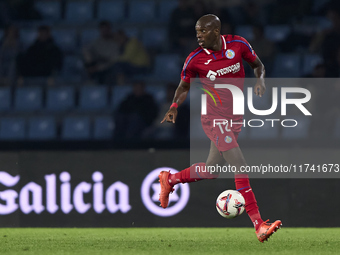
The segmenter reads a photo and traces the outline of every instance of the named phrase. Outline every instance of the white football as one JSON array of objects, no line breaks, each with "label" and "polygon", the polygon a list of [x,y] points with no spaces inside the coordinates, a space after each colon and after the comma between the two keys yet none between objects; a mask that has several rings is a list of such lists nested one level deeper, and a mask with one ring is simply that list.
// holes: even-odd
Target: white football
[{"label": "white football", "polygon": [[222,217],[230,219],[242,214],[245,208],[245,200],[241,193],[235,190],[226,190],[221,193],[218,197],[216,201],[216,208],[218,212]]}]

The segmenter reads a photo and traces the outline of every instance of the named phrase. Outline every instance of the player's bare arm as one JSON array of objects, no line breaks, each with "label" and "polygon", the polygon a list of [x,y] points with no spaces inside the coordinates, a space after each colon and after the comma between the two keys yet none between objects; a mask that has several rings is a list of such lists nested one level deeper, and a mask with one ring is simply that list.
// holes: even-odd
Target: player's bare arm
[{"label": "player's bare arm", "polygon": [[[178,87],[177,88],[174,96],[173,103],[175,103],[179,106],[184,102],[190,89],[190,83],[184,82],[186,81],[181,80]],[[171,107],[165,115],[162,121],[160,122],[162,123],[165,121],[175,123],[176,118],[178,113],[177,108],[178,107]]]},{"label": "player's bare arm", "polygon": [[248,61],[248,63],[252,68],[254,70],[254,74],[257,79],[257,81],[254,87],[254,93],[258,96],[262,97],[262,96],[265,92],[266,88],[264,79],[265,75],[265,68],[259,57],[257,57],[254,62],[250,63]]}]

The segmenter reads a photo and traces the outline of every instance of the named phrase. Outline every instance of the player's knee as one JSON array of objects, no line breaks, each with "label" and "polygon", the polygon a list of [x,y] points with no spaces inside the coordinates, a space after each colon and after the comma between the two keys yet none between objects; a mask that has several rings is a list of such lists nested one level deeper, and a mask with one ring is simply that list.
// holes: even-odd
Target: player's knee
[{"label": "player's knee", "polygon": [[227,151],[223,152],[223,156],[224,158],[229,164],[238,168],[242,166],[246,166],[247,164],[245,159],[239,147],[237,147]]}]

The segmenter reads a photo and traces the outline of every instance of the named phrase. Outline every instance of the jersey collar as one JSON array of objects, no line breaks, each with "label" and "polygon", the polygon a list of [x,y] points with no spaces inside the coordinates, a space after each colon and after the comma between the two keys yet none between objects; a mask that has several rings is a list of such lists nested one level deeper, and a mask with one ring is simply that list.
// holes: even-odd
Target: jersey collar
[{"label": "jersey collar", "polygon": [[[224,50],[226,50],[226,43],[225,39],[223,35],[220,35],[222,39],[223,45]],[[213,51],[209,49],[203,48],[202,46],[202,48],[206,53],[206,54],[210,55]]]}]

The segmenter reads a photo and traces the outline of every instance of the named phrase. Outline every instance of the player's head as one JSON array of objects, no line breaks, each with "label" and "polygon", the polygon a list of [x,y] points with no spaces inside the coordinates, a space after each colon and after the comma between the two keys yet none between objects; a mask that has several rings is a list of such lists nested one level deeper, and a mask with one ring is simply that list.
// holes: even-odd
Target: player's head
[{"label": "player's head", "polygon": [[220,19],[215,15],[211,14],[209,14],[201,17],[196,23],[195,29],[196,29],[197,40],[200,46],[204,48],[212,48],[218,41],[220,37],[221,25]]}]

